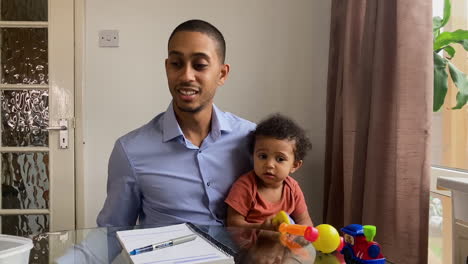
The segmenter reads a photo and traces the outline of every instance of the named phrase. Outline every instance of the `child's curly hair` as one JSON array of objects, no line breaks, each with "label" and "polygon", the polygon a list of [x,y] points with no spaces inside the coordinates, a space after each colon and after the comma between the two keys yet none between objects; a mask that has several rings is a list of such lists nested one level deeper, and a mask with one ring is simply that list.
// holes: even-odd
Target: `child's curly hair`
[{"label": "child's curly hair", "polygon": [[308,150],[312,149],[312,144],[306,135],[304,130],[300,127],[291,119],[278,113],[276,113],[267,118],[263,120],[257,125],[256,130],[252,132],[251,136],[250,149],[253,154],[257,137],[261,136],[272,137],[281,140],[294,140],[295,142],[294,153],[296,161],[303,160]]}]

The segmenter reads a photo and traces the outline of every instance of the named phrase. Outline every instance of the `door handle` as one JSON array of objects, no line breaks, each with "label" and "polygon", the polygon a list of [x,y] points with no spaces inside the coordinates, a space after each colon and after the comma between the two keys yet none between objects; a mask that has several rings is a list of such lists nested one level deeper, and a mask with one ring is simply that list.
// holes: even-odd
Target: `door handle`
[{"label": "door handle", "polygon": [[66,130],[68,129],[67,126],[51,126],[53,127],[48,127],[44,129],[46,130]]},{"label": "door handle", "polygon": [[68,120],[66,119],[60,119],[59,122],[59,126],[51,126],[44,129],[47,130],[58,130],[59,132],[59,145],[61,149],[67,149],[68,147]]}]

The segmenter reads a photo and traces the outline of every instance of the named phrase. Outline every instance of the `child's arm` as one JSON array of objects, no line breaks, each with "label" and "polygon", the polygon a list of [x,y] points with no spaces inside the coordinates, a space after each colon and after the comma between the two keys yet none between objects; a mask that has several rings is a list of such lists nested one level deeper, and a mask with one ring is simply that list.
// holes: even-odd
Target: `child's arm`
[{"label": "child's arm", "polygon": [[269,217],[262,223],[250,223],[245,220],[245,217],[235,210],[230,206],[228,206],[227,217],[227,226],[233,226],[240,227],[257,229],[261,229],[274,230],[273,224],[272,223],[272,219],[274,216]]},{"label": "child's arm", "polygon": [[309,226],[313,226],[313,223],[309,214],[308,211],[305,211],[305,212],[301,214],[296,216],[294,219],[296,224]]}]

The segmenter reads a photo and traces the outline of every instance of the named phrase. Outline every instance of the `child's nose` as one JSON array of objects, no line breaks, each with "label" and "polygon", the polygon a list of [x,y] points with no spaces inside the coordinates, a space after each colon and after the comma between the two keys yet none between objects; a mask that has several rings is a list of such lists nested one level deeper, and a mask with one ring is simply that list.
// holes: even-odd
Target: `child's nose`
[{"label": "child's nose", "polygon": [[272,159],[268,159],[265,163],[265,166],[268,168],[273,168],[274,166],[274,161]]}]

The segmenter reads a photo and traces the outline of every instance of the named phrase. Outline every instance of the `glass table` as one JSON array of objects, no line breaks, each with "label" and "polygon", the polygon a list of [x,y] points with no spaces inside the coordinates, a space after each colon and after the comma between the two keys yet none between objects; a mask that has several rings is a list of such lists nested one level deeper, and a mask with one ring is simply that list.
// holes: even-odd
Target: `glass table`
[{"label": "glass table", "polygon": [[[311,243],[299,236],[285,235],[271,231],[237,228],[228,228],[220,226],[196,226],[200,229],[228,249],[234,256],[235,263],[285,263],[289,264],[296,263],[310,263],[333,264],[344,263],[343,257],[340,253],[328,254],[317,253]],[[116,231],[157,227],[149,225],[150,226],[120,227],[111,227],[84,229],[58,232],[50,232],[38,235],[33,238],[34,247],[30,255],[30,263],[38,264],[53,263],[68,263],[72,264],[79,263],[111,263],[116,264],[131,263],[127,253],[123,249],[116,235]]]}]

